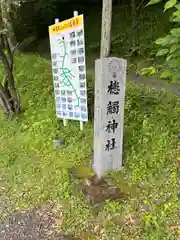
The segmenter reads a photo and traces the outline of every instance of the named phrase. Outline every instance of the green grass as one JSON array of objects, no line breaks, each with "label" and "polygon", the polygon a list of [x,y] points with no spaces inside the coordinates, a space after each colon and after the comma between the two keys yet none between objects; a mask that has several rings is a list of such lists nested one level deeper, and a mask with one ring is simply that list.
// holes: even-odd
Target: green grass
[{"label": "green grass", "polygon": [[[7,207],[4,211],[0,205],[0,216],[5,217],[9,211],[25,209],[38,206],[46,201],[54,201],[62,207],[64,213],[63,228],[67,231],[74,233],[82,239],[110,239],[173,240],[178,238],[168,229],[172,225],[177,225],[178,217],[176,211],[179,203],[177,199],[177,171],[176,164],[178,156],[178,140],[177,135],[180,128],[179,117],[179,106],[180,100],[176,95],[146,89],[141,86],[136,86],[131,83],[127,84],[125,111],[124,136],[124,168],[120,171],[107,174],[107,178],[120,188],[122,192],[129,195],[129,199],[122,202],[106,201],[105,205],[92,207],[87,204],[81,192],[75,190],[75,184],[69,176],[69,169],[73,167],[88,166],[92,163],[93,135],[93,98],[94,80],[92,74],[88,75],[88,102],[91,119],[84,127],[84,131],[79,131],[79,123],[75,121],[70,121],[65,129],[62,122],[57,120],[55,114],[55,108],[52,84],[51,66],[49,61],[35,54],[24,54],[16,57],[15,68],[15,74],[22,105],[23,113],[16,119],[12,121],[6,121],[0,115],[0,200],[4,196],[8,197]],[[139,11],[136,35],[141,55],[137,58],[128,58],[128,62],[138,68],[144,67],[156,39],[166,34],[169,26],[167,19],[169,13],[163,13],[161,9],[151,7]],[[131,44],[131,19],[128,7],[119,6],[113,9],[112,46],[112,55],[127,58]],[[101,19],[99,17],[99,10],[94,9],[85,18],[87,52],[89,74],[94,67],[94,60],[98,57],[99,49]],[[66,142],[63,148],[57,151],[53,149],[53,141],[55,137],[64,138]],[[45,40],[37,50],[41,55],[49,56],[45,49],[49,50],[49,40]]]},{"label": "green grass", "polygon": [[[21,55],[16,57],[15,70],[18,87],[24,112],[15,121],[5,121],[2,115],[0,121],[0,181],[1,197],[7,196],[10,202],[8,207],[13,210],[24,209],[37,206],[47,201],[52,200],[63,207],[64,214],[63,229],[72,232],[84,239],[100,239],[104,235],[106,239],[121,239],[135,239],[156,240],[167,239],[171,240],[176,238],[168,228],[172,225],[177,225],[177,218],[176,209],[178,205],[177,196],[177,173],[176,164],[178,152],[177,141],[177,133],[180,126],[178,121],[179,113],[179,98],[174,95],[153,91],[128,83],[126,95],[124,140],[125,144],[125,166],[121,171],[110,173],[107,177],[125,193],[130,195],[129,199],[119,203],[107,201],[100,209],[88,205],[80,192],[74,190],[74,185],[69,176],[69,168],[89,165],[92,159],[93,135],[92,120],[86,124],[83,132],[79,132],[79,122],[70,122],[67,128],[63,127],[62,122],[56,119],[55,112],[50,62],[37,55]],[[54,136],[66,139],[66,144],[61,150],[55,151],[53,147],[53,140]],[[93,89],[93,79],[89,75],[88,82],[88,90]],[[89,102],[91,107],[93,97],[91,92]],[[4,217],[8,210],[0,214]],[[136,220],[129,221],[129,216]],[[91,235],[95,238],[86,237]]]}]

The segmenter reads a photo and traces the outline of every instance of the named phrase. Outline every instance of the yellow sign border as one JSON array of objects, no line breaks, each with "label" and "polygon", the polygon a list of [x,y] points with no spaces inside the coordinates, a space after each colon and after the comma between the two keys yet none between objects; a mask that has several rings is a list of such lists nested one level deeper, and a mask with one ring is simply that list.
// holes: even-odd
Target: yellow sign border
[{"label": "yellow sign border", "polygon": [[51,35],[55,34],[59,32],[63,32],[71,29],[74,28],[81,26],[83,23],[83,15],[79,15],[79,16],[71,18],[72,19],[65,20],[59,23],[49,26],[49,32]]}]

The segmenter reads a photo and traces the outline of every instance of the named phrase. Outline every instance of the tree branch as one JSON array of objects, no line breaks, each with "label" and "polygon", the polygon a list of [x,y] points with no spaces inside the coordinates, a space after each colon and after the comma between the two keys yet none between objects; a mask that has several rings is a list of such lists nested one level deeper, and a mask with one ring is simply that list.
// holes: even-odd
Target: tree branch
[{"label": "tree branch", "polygon": [[2,109],[3,107],[4,112],[7,117],[10,115],[13,115],[13,113],[11,105],[9,101],[9,99],[1,83],[0,84],[0,102]]},{"label": "tree branch", "polygon": [[5,33],[4,37],[7,50],[8,54],[9,61],[9,65],[12,72],[13,70],[13,62],[14,58],[13,60],[13,54],[10,47],[8,39],[6,34]]},{"label": "tree branch", "polygon": [[4,112],[4,115],[8,118],[9,117],[9,113],[7,107],[4,102],[3,98],[2,97],[0,92],[0,105]]},{"label": "tree branch", "polygon": [[[2,40],[5,44],[7,49],[8,55],[8,60],[11,70],[12,71],[13,71],[14,63],[14,56],[15,52],[19,45],[19,42],[13,50],[11,50],[7,35],[8,34],[3,34],[5,35],[1,37],[4,38],[4,42],[2,39],[1,42]],[[5,77],[3,83],[4,81],[4,87],[6,92],[8,92],[8,81],[7,76]]]}]

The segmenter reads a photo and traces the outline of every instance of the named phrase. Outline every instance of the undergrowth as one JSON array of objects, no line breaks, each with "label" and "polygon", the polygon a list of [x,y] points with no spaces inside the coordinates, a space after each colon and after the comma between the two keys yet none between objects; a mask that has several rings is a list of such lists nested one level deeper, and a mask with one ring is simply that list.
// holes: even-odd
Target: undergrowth
[{"label": "undergrowth", "polygon": [[[156,52],[156,48],[155,41],[159,38],[164,36],[173,25],[169,22],[169,16],[171,15],[171,11],[164,13],[161,5],[155,6],[150,6],[146,8],[144,7],[137,10],[136,15],[136,25],[135,29],[132,29],[132,19],[131,10],[129,5],[114,5],[112,13],[112,27],[111,50],[111,55],[128,59],[129,69],[133,71],[138,71],[144,67],[148,67],[153,61],[153,65],[157,60],[154,59]],[[84,13],[85,27],[85,31],[86,53],[88,60],[88,68],[94,68],[94,60],[99,57],[100,48],[101,28],[101,7],[95,7],[97,8],[92,7],[87,10],[89,11]],[[43,56],[50,57],[49,50],[49,38],[45,39],[42,39],[37,42],[35,42],[31,48],[28,45],[28,49],[37,52]],[[132,48],[132,43],[135,39],[135,45],[133,50]],[[162,60],[156,63],[161,65]],[[83,12],[79,12],[80,15]]]},{"label": "undergrowth", "polygon": [[[69,168],[90,165],[92,161],[93,135],[92,120],[85,124],[82,133],[79,129],[79,123],[75,121],[69,122],[68,126],[64,128],[62,122],[56,119],[55,112],[50,62],[37,55],[21,55],[15,58],[15,70],[17,83],[22,104],[23,112],[18,118],[12,121],[5,121],[1,114],[0,125],[0,198],[7,196],[10,202],[6,209],[0,207],[0,216],[5,217],[8,212],[7,208],[14,210],[20,210],[38,206],[47,201],[54,201],[61,205],[64,213],[63,223],[62,227],[67,231],[72,232],[84,239],[169,239],[176,239],[176,235],[169,230],[170,226],[177,225],[178,217],[176,211],[178,207],[177,192],[177,170],[176,165],[178,153],[177,134],[180,125],[178,120],[179,116],[179,100],[177,96],[143,88],[128,82],[127,86],[125,112],[124,145],[125,154],[124,159],[124,168],[117,172],[110,173],[106,176],[116,185],[120,187],[121,191],[130,195],[129,199],[122,202],[106,201],[105,205],[98,207],[89,206],[80,192],[74,190],[74,184],[69,176]],[[53,137],[65,138],[65,146],[59,150],[53,150]],[[89,76],[88,81],[88,88],[91,93],[89,99],[89,108],[93,109],[93,78]]]}]

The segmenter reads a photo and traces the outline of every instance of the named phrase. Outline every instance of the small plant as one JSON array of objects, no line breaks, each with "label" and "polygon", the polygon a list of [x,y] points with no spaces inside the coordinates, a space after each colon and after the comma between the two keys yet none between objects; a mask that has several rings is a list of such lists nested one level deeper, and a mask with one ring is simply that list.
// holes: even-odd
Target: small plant
[{"label": "small plant", "polygon": [[[161,72],[160,78],[165,79],[169,79],[174,82],[175,82],[180,79],[180,56],[179,52],[180,46],[180,27],[177,27],[171,29],[169,34],[162,38],[157,39],[155,43],[158,47],[158,50],[156,54],[156,57],[165,57],[165,59],[164,63],[162,67],[163,69]],[[165,11],[171,8],[175,7],[175,10],[170,18],[170,21],[177,24],[179,26],[180,20],[180,4],[176,2],[178,1],[176,0],[170,0],[165,3],[164,7],[164,11]],[[142,69],[141,71],[141,75],[152,75],[156,73],[158,71],[153,67],[149,67],[151,68]],[[146,6],[151,5],[163,1],[161,0],[151,0]]]}]

